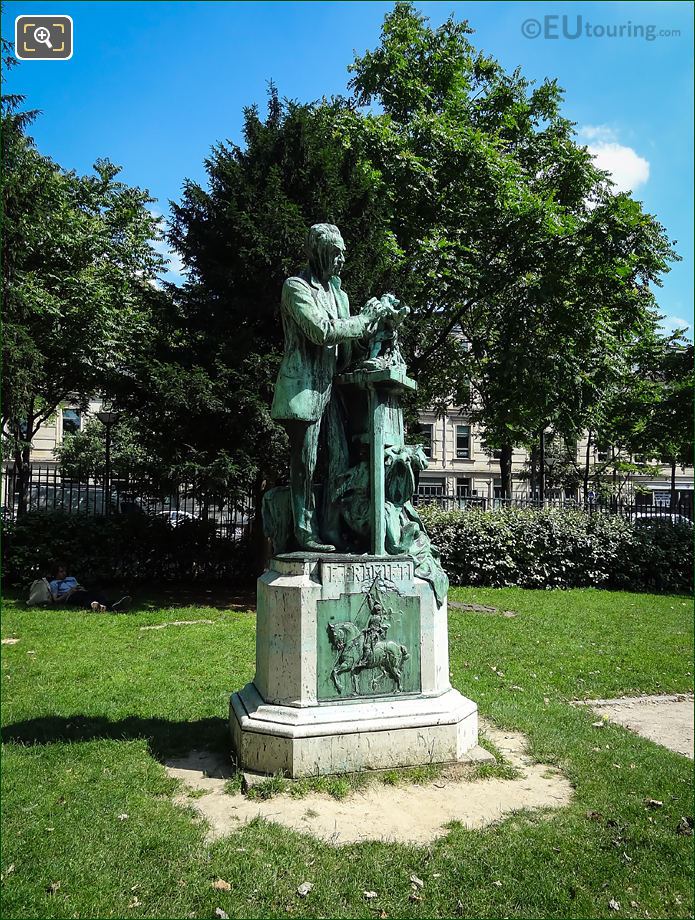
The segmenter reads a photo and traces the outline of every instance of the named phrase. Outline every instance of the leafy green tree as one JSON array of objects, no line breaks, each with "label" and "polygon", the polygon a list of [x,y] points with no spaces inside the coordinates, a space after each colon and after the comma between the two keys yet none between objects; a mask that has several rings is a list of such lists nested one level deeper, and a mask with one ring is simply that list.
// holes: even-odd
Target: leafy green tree
[{"label": "leafy green tree", "polygon": [[529,442],[522,445],[528,453],[528,458],[518,478],[528,481],[532,496],[541,496],[541,477],[543,497],[547,498],[549,490],[562,491],[568,497],[575,497],[582,479],[577,453],[577,442],[567,441],[555,432],[550,431],[544,433],[544,451],[540,451],[540,441]]},{"label": "leafy green tree", "polygon": [[156,221],[148,207],[152,200],[147,193],[117,181],[118,168],[106,160],[96,161],[93,174],[82,176],[64,170],[37,150],[25,130],[28,119],[17,112],[12,99],[2,112],[3,303],[4,308],[2,428],[5,451],[15,461],[20,511],[25,508],[31,441],[40,426],[67,397],[85,406],[90,395],[109,389],[127,370],[132,352],[140,348],[148,326],[148,301],[152,281],[162,263],[151,243],[158,233]]},{"label": "leafy green tree", "polygon": [[[64,435],[62,443],[54,450],[59,461],[62,475],[72,479],[85,480],[91,478],[98,482],[103,482],[106,474],[106,427],[97,417],[89,418],[81,430]],[[144,450],[138,426],[126,417],[112,427],[110,447],[109,467],[111,480],[137,480],[142,477],[150,477],[160,471],[160,464]]]},{"label": "leafy green tree", "polygon": [[141,404],[133,410],[159,438],[168,467],[207,486],[211,491],[256,489],[257,496],[286,469],[286,435],[271,419],[269,409],[284,340],[278,305],[283,281],[305,265],[303,245],[308,225],[322,220],[339,224],[349,247],[345,286],[354,302],[365,301],[378,283],[386,291],[393,245],[381,199],[385,184],[350,144],[350,136],[338,131],[343,120],[354,121],[356,116],[345,100],[326,100],[313,106],[282,101],[271,84],[265,120],[254,106],[244,110],[244,147],[229,142],[217,144],[206,161],[207,188],[187,180],[180,204],[173,204],[171,239],[187,270],[187,282],[172,294],[172,302],[163,307],[154,357],[148,369],[151,400],[143,389]]},{"label": "leafy green tree", "polygon": [[661,399],[651,406],[649,430],[651,444],[659,457],[668,461],[671,469],[671,508],[675,509],[677,500],[676,479],[676,466],[693,466],[693,426],[694,412],[693,389],[695,381],[693,344],[680,341],[667,342],[662,349],[660,367]]},{"label": "leafy green tree", "polygon": [[399,3],[385,19],[379,48],[355,59],[352,84],[357,103],[381,107],[361,121],[362,148],[389,187],[390,220],[401,253],[395,283],[413,309],[409,337],[410,365],[419,382],[424,403],[447,402],[460,379],[471,380],[471,417],[485,428],[487,444],[499,450],[504,493],[511,494],[511,448],[550,426],[569,439],[576,436],[593,401],[608,359],[657,320],[652,286],[674,256],[662,227],[627,194],[614,194],[607,176],[595,167],[587,150],[576,143],[572,124],[561,114],[562,92],[553,79],[533,87],[518,70],[508,75],[496,61],[477,52],[468,39],[472,29],[452,17],[436,30],[408,3]]},{"label": "leafy green tree", "polygon": [[665,462],[671,469],[671,502],[675,507],[677,495],[675,483],[677,466],[693,465],[693,345],[677,334],[645,337],[631,350],[631,361],[623,376],[608,394],[597,429],[597,436],[603,444],[610,445],[610,455],[605,463],[597,464],[592,473],[596,481],[610,477],[614,493],[619,491],[622,479],[636,473],[655,473]]},{"label": "leafy green tree", "polygon": [[282,280],[303,263],[302,242],[307,225],[322,220],[338,223],[349,247],[344,285],[356,303],[376,292],[393,289],[413,310],[402,337],[409,367],[418,381],[420,405],[445,406],[454,395],[484,429],[489,446],[500,451],[503,489],[511,494],[511,449],[550,428],[571,442],[590,417],[615,363],[629,344],[654,327],[656,314],[652,288],[674,255],[662,227],[627,194],[614,194],[607,176],[596,168],[588,151],[577,144],[572,124],[561,115],[562,92],[554,80],[533,87],[518,70],[508,75],[498,62],[473,48],[469,26],[452,18],[436,30],[408,3],[399,3],[386,17],[379,46],[354,60],[351,99],[323,100],[310,106],[281,102],[273,86],[265,122],[253,107],[245,111],[244,148],[229,143],[217,145],[206,162],[208,189],[186,182],[182,204],[174,207],[172,239],[191,275],[177,297],[159,369],[176,433],[169,447],[203,475],[240,476],[260,487],[280,472],[285,458],[284,435],[269,419],[268,406],[283,340],[277,311]]}]

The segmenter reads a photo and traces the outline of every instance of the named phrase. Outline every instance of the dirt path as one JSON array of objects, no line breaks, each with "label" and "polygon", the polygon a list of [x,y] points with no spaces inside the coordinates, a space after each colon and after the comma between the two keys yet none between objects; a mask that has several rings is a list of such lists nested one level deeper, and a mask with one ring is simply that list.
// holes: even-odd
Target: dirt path
[{"label": "dirt path", "polygon": [[694,755],[694,699],[692,694],[679,694],[620,698],[586,702],[597,714],[623,726],[654,742],[693,759]]},{"label": "dirt path", "polygon": [[[321,793],[313,793],[301,798],[279,795],[265,801],[249,799],[242,794],[226,795],[223,787],[230,770],[229,765],[207,752],[193,752],[186,758],[166,763],[167,772],[185,783],[190,788],[206,794],[193,799],[184,793],[174,801],[194,807],[209,823],[209,840],[232,832],[258,816],[296,830],[310,833],[334,845],[341,845],[368,840],[408,842],[424,845],[447,833],[448,822],[457,821],[471,829],[481,828],[518,809],[559,808],[569,803],[572,793],[568,780],[556,769],[532,761],[526,754],[524,736],[486,726],[486,734],[508,761],[522,773],[518,779],[488,779],[444,778],[424,785],[389,786],[376,782],[340,801]],[[379,815],[379,821],[366,820],[365,815]]]}]

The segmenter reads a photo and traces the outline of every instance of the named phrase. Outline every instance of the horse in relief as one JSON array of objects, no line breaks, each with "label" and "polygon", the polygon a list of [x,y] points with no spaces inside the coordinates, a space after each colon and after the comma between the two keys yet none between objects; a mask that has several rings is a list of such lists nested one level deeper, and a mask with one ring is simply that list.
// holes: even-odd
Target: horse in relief
[{"label": "horse in relief", "polygon": [[329,623],[327,628],[330,642],[338,654],[331,672],[331,679],[338,693],[344,693],[338,678],[345,673],[350,673],[353,694],[359,694],[358,675],[365,670],[375,670],[379,672],[371,678],[371,691],[375,692],[379,682],[387,675],[396,683],[396,692],[402,692],[403,664],[410,657],[407,648],[398,642],[387,640],[377,641],[370,645],[365,636],[366,630],[361,630],[351,621],[333,624]]}]

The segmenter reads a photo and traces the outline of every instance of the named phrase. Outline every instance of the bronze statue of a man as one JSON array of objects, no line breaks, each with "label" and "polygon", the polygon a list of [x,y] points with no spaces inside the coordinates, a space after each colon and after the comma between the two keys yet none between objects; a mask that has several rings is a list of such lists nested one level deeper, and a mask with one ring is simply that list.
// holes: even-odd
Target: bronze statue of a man
[{"label": "bronze statue of a man", "polygon": [[328,453],[328,472],[324,490],[329,496],[332,483],[347,468],[347,449],[344,431],[332,393],[332,385],[337,372],[345,368],[350,360],[351,344],[374,334],[382,323],[398,316],[395,298],[386,294],[380,301],[372,297],[357,315],[351,316],[347,294],[341,289],[340,274],[345,261],[345,245],[337,227],[330,224],[315,224],[308,231],[306,247],[308,266],[301,274],[287,279],[282,290],[281,311],[285,340],[284,354],[276,383],[271,415],[287,428],[290,444],[290,493],[295,538],[300,549],[318,552],[333,552],[337,538],[337,518],[327,512],[320,526],[317,519],[313,483],[316,466],[320,433],[323,426]]}]

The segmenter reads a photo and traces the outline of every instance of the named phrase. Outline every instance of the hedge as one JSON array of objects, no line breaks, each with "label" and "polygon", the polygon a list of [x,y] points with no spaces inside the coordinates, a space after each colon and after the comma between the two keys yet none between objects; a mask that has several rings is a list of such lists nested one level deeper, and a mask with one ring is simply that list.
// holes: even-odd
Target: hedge
[{"label": "hedge", "polygon": [[22,516],[15,522],[3,522],[3,564],[5,583],[28,586],[34,579],[48,574],[52,561],[65,560],[74,574],[89,585],[116,582],[131,582],[234,578],[248,579],[253,570],[250,542],[248,538],[232,540],[218,532],[213,521],[187,520],[173,528],[165,519],[143,514],[130,514],[96,517],[60,512],[34,512]]},{"label": "hedge", "polygon": [[[663,525],[638,529],[623,517],[566,510],[507,509],[496,511],[444,512],[432,505],[419,509],[432,540],[441,552],[442,562],[452,584],[491,587],[565,588],[589,586],[638,591],[685,593],[693,588],[693,531],[691,527]],[[255,574],[250,540],[231,540],[217,532],[214,523],[190,519],[173,528],[166,520],[141,514],[92,517],[74,514],[36,512],[23,515],[17,522],[3,523],[3,563],[5,583],[25,586],[47,573],[51,560],[65,559],[80,579],[89,583],[230,579],[251,580]]]},{"label": "hedge", "polygon": [[618,515],[589,514],[563,509],[507,509],[496,511],[443,512],[434,505],[419,509],[432,541],[441,553],[443,565],[452,584],[487,587],[569,588],[589,586],[638,591],[683,593],[693,591],[693,529],[689,526],[665,524],[636,528],[632,522]]}]

